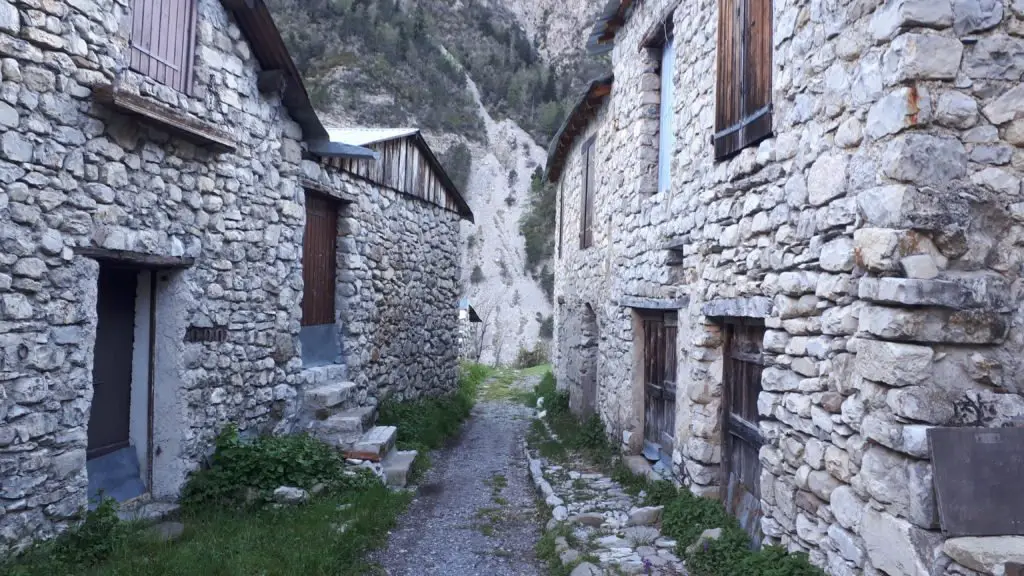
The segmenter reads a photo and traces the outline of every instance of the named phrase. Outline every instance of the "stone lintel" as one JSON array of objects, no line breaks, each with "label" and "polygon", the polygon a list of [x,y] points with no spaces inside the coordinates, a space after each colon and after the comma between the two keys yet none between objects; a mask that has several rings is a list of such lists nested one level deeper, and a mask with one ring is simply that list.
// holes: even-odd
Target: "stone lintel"
[{"label": "stone lintel", "polygon": [[859,298],[878,303],[911,306],[934,306],[961,310],[983,308],[995,310],[1002,310],[1006,308],[1009,297],[1009,287],[1001,277],[986,275],[976,277],[930,280],[898,278],[861,278],[859,285]]},{"label": "stone lintel", "polygon": [[91,247],[81,247],[74,250],[76,254],[100,261],[117,262],[135,265],[146,268],[188,268],[194,264],[195,259],[191,257],[179,257],[149,254],[128,251]]},{"label": "stone lintel", "polygon": [[705,316],[720,318],[730,317],[753,318],[766,318],[771,316],[774,308],[773,300],[767,297],[757,296],[755,297],[711,300],[703,306],[702,311]]},{"label": "stone lintel", "polygon": [[930,343],[971,344],[991,344],[1003,342],[1008,330],[1008,317],[998,312],[983,309],[973,310],[953,310],[942,308],[926,308],[906,309],[877,306],[866,306],[860,313],[858,329],[860,333],[870,335],[883,340]]},{"label": "stone lintel", "polygon": [[680,310],[687,307],[689,303],[689,296],[684,296],[671,299],[665,299],[631,296],[622,296],[618,299],[618,303],[621,307],[652,310]]},{"label": "stone lintel", "polygon": [[304,189],[315,192],[347,204],[355,203],[356,199],[355,196],[346,190],[324,184],[320,182],[307,178],[302,178],[299,183]]},{"label": "stone lintel", "polygon": [[236,149],[235,137],[231,133],[220,128],[214,124],[186,114],[167,105],[151,100],[140,95],[124,90],[113,85],[102,85],[92,89],[95,99],[124,113],[144,118],[181,137],[199,144],[209,146],[219,151],[229,152]]}]

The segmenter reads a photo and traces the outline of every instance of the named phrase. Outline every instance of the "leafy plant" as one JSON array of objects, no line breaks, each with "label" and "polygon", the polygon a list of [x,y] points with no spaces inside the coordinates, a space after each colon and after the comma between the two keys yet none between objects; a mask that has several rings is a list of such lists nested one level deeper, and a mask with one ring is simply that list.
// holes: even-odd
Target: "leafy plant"
[{"label": "leafy plant", "polygon": [[330,445],[305,435],[283,436],[262,436],[248,441],[241,438],[235,426],[228,426],[217,437],[214,454],[208,467],[193,473],[183,490],[182,503],[187,507],[227,506],[231,507],[264,499],[269,491],[284,485],[309,489],[317,484],[323,484],[331,490],[365,489],[370,481],[365,476],[345,474],[343,457]]},{"label": "leafy plant", "polygon": [[532,349],[523,347],[518,350],[516,359],[513,366],[518,369],[525,369],[543,365],[549,363],[549,356],[547,350],[541,342],[537,342]]}]

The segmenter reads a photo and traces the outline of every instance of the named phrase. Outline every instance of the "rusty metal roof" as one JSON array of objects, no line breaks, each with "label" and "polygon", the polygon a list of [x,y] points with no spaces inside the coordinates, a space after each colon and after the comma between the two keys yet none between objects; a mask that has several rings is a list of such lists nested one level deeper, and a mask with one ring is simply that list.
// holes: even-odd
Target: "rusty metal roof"
[{"label": "rusty metal roof", "polygon": [[561,175],[568,152],[577,136],[586,126],[596,113],[604,99],[610,94],[613,82],[615,76],[609,75],[593,80],[585,90],[552,139],[548,150],[547,171],[547,179],[552,182],[556,182]]}]

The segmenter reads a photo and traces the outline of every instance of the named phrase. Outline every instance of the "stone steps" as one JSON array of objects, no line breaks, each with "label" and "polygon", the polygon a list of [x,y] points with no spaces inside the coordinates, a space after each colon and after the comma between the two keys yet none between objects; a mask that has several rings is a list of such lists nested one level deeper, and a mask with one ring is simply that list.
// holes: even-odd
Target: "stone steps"
[{"label": "stone steps", "polygon": [[410,451],[395,451],[390,453],[381,463],[387,485],[393,487],[402,488],[406,487],[411,468],[418,454],[414,449]]},{"label": "stone steps", "polygon": [[342,411],[326,417],[326,419],[313,421],[310,425],[310,430],[313,436],[332,445],[344,445],[358,439],[373,424],[376,414],[376,407],[360,407]]},{"label": "stone steps", "polygon": [[305,405],[308,409],[317,413],[337,408],[349,401],[354,394],[357,387],[355,383],[351,382],[330,382],[307,390],[304,395]]},{"label": "stone steps", "polygon": [[368,460],[374,462],[381,462],[394,447],[397,434],[397,428],[393,426],[375,426],[354,441],[343,446],[346,458],[362,460]]}]

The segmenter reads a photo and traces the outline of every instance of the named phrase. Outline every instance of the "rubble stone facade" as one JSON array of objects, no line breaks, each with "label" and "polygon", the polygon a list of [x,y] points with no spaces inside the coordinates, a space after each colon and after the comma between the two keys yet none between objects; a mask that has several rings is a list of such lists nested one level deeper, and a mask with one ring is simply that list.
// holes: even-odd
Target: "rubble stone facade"
[{"label": "rubble stone facade", "polygon": [[[1021,177],[1024,172],[1024,4],[1007,0],[778,0],[774,1],[773,136],[721,162],[713,155],[718,2],[651,0],[639,3],[613,40],[613,91],[565,156],[558,223],[562,236],[556,276],[556,375],[573,395],[581,395],[579,324],[588,306],[597,313],[598,410],[607,427],[636,451],[643,432],[644,400],[636,321],[639,309],[678,309],[674,473],[697,494],[717,495],[722,484],[723,319],[754,318],[764,323],[762,392],[758,395],[761,529],[766,541],[804,552],[831,574],[973,574],[943,553],[926,431],[933,426],[1008,427],[1024,416],[1024,398],[1017,382],[1023,366],[1019,283],[1022,261]],[[657,58],[640,44],[668,16],[677,39],[671,189],[657,194],[659,80]],[[580,147],[596,135],[594,246],[580,250],[579,235],[583,170]]]},{"label": "rubble stone facade", "polygon": [[[189,472],[201,464],[221,428],[231,422],[248,432],[287,432],[295,426],[304,388],[328,379],[351,378],[360,385],[360,401],[372,405],[385,393],[406,397],[452,390],[455,385],[459,215],[430,204],[333,171],[307,152],[303,130],[278,95],[257,90],[260,65],[232,13],[216,0],[198,0],[193,87],[187,96],[134,72],[127,67],[130,3],[124,0],[0,1],[0,466],[0,553],[65,529],[87,503],[87,458],[97,324],[98,279],[102,268],[123,257],[155,284],[152,289],[140,279],[139,301],[155,298],[151,315],[136,315],[136,336],[150,334],[153,352],[131,368],[134,412],[137,382],[150,366],[152,433],[132,443],[147,442],[152,460],[148,491],[153,498],[175,497]],[[304,181],[321,179],[346,202],[339,220],[338,309],[348,366],[303,369],[299,341],[303,285]],[[236,149],[224,152],[189,141],[98,101],[93,90],[106,84],[229,132]],[[190,338],[204,331],[213,338]]]}]

